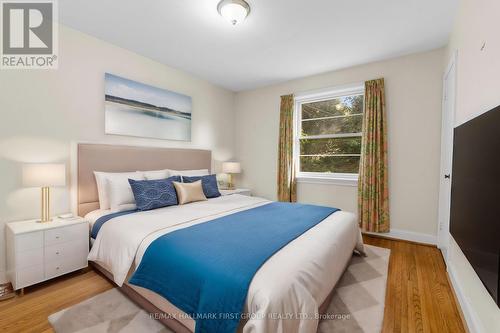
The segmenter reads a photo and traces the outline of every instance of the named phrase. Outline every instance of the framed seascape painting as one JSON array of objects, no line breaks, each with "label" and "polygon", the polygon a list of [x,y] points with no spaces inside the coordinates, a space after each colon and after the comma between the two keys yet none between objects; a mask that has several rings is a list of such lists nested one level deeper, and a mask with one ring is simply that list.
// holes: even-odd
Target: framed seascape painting
[{"label": "framed seascape painting", "polygon": [[174,140],[191,141],[191,127],[192,97],[123,78],[106,72],[105,77],[105,134],[111,134]]}]

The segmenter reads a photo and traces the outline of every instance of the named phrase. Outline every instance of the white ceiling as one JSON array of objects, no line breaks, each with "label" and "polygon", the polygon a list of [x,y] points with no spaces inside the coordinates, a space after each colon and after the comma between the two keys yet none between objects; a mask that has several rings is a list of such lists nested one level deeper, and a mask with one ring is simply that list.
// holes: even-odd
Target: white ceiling
[{"label": "white ceiling", "polygon": [[217,0],[59,0],[59,18],[63,24],[176,68],[184,70],[209,81],[234,91],[245,90],[305,76],[411,53],[434,49],[446,45],[456,10],[458,0],[247,0],[251,7],[251,13],[243,23],[234,27],[217,14]]}]

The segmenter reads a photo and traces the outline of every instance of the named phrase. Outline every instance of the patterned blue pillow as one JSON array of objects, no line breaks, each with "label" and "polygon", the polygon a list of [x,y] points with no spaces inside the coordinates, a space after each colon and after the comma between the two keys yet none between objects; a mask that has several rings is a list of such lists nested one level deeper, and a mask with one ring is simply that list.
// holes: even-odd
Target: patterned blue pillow
[{"label": "patterned blue pillow", "polygon": [[132,189],[138,210],[144,211],[178,204],[177,194],[172,182],[174,181],[181,182],[180,176],[174,176],[166,179],[152,180],[138,180],[128,179],[130,185]]},{"label": "patterned blue pillow", "polygon": [[203,191],[206,197],[209,198],[215,198],[221,196],[221,194],[219,191],[216,176],[214,173],[213,175],[201,176],[196,176],[192,177],[184,176],[182,178],[184,183],[191,183],[200,180],[202,181],[202,185]]}]

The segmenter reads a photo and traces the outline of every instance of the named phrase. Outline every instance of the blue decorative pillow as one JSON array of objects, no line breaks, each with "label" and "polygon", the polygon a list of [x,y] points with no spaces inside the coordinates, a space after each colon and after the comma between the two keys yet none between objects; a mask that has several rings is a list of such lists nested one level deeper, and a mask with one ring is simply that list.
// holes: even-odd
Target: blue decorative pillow
[{"label": "blue decorative pillow", "polygon": [[132,189],[138,210],[144,211],[178,204],[177,194],[174,186],[172,182],[174,181],[181,182],[180,176],[174,176],[166,179],[152,180],[138,180],[128,179],[130,185]]},{"label": "blue decorative pillow", "polygon": [[203,191],[206,197],[209,198],[215,198],[221,196],[221,194],[219,191],[216,176],[214,173],[213,175],[201,176],[196,176],[192,177],[184,176],[182,178],[184,183],[191,183],[200,180],[202,181],[202,185]]}]

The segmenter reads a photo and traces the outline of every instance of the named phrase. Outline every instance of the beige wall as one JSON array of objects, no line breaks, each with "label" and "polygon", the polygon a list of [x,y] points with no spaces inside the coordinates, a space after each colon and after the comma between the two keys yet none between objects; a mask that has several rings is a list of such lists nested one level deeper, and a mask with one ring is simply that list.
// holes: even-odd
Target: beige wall
[{"label": "beige wall", "polygon": [[[499,18],[500,8],[500,2],[492,0],[462,0],[460,5],[458,14],[447,51],[448,59],[458,50],[456,116],[455,127],[495,107],[500,105],[500,22]],[[459,287],[465,301],[463,307],[469,317],[469,323],[480,332],[500,332],[500,311],[456,243],[452,240],[449,251],[449,270]],[[485,48],[481,52],[481,46],[486,42]]]},{"label": "beige wall", "polygon": [[[255,194],[272,199],[276,198],[277,153],[278,138],[280,95],[355,83],[382,77],[386,79],[386,87],[388,120],[390,201],[392,228],[435,236],[437,229],[440,146],[442,80],[444,49],[412,55],[309,77],[251,91],[236,93],[236,114],[235,125],[237,158],[242,162],[243,172],[239,178],[240,183],[251,188]],[[298,200],[304,202],[331,205],[350,211],[356,211],[357,203],[357,187],[299,183],[298,188]]]},{"label": "beige wall", "polygon": [[[20,167],[23,162],[44,162],[61,161],[69,163],[70,141],[85,141],[105,143],[213,149],[213,159],[222,161],[233,157],[233,113],[234,93],[182,72],[68,28],[60,27],[59,53],[59,70],[1,71],[0,80],[0,273],[5,270],[4,251],[4,222],[12,220],[37,217],[39,213],[39,189],[21,189]],[[130,79],[193,96],[192,142],[180,142],[107,135],[104,134],[104,72],[110,72]],[[53,189],[53,213],[67,212],[70,208],[69,189]]]},{"label": "beige wall", "polygon": [[[448,58],[458,49],[458,76],[456,122],[457,126],[500,104],[500,43],[499,39],[500,25],[499,15],[500,11],[500,2],[493,0],[462,0],[447,50]],[[482,43],[486,43],[485,48],[481,51]]]}]

